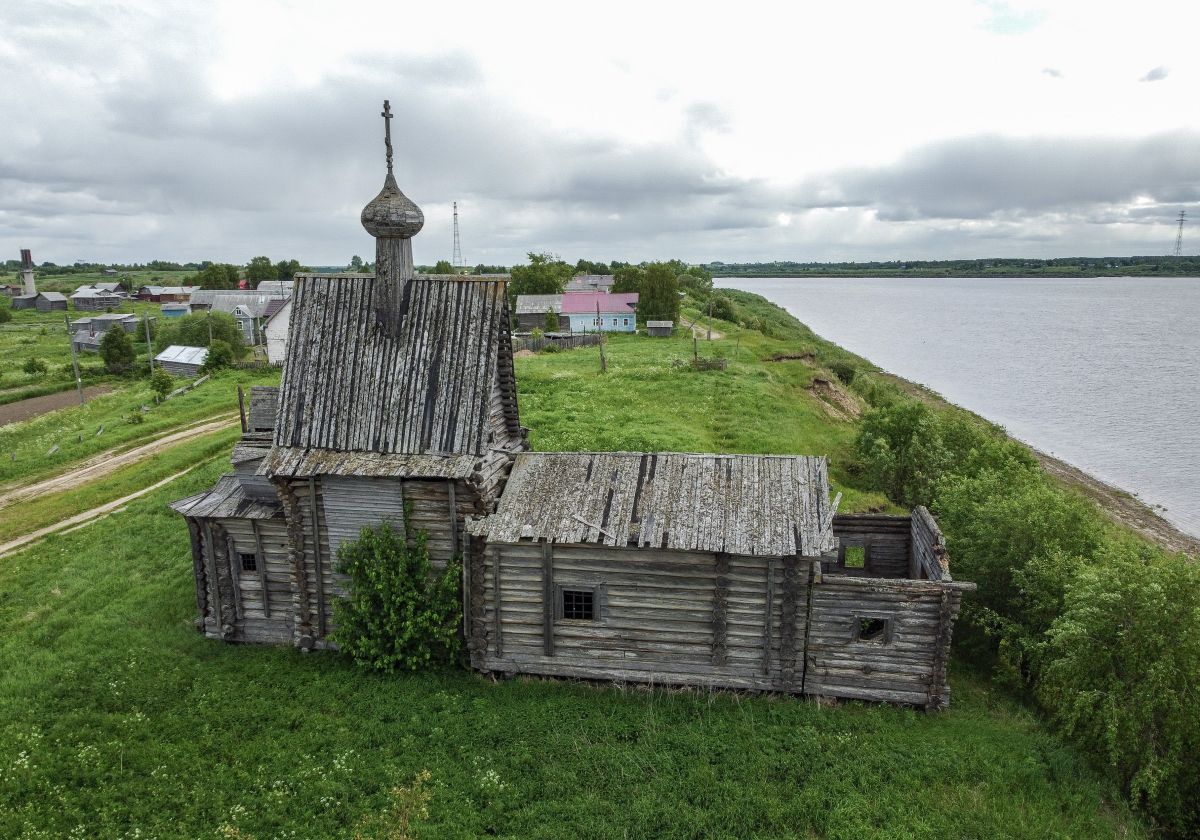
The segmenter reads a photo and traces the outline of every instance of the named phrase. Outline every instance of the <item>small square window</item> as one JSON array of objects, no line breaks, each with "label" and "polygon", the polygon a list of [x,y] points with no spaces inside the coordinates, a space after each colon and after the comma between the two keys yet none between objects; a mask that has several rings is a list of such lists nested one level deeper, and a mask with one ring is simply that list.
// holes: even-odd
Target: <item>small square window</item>
[{"label": "small square window", "polygon": [[845,546],[843,554],[843,564],[846,569],[866,569],[867,552],[865,546]]},{"label": "small square window", "polygon": [[257,571],[257,555],[252,553],[239,553],[240,564],[243,571]]},{"label": "small square window", "polygon": [[566,620],[576,620],[591,621],[595,620],[595,594],[593,590],[563,589],[561,593],[562,601],[562,618]]},{"label": "small square window", "polygon": [[853,620],[854,639],[861,642],[888,643],[891,639],[891,618],[864,616],[855,616]]}]

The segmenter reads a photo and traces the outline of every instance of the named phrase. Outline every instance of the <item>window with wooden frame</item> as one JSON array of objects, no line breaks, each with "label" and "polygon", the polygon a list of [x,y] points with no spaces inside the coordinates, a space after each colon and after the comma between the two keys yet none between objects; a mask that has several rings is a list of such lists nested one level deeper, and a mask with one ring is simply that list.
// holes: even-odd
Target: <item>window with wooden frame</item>
[{"label": "window with wooden frame", "polygon": [[556,585],[555,618],[559,621],[586,622],[599,622],[602,616],[603,586],[571,585]]},{"label": "window with wooden frame", "polygon": [[843,568],[849,570],[860,570],[864,572],[869,571],[870,557],[870,545],[850,545],[842,544],[839,549],[839,565]]},{"label": "window with wooden frame", "polygon": [[258,558],[256,553],[249,553],[239,552],[238,555],[240,563],[240,567],[242,571],[258,571]]},{"label": "window with wooden frame", "polygon": [[855,615],[852,619],[852,641],[867,643],[887,644],[891,642],[893,620],[890,616],[867,615]]}]

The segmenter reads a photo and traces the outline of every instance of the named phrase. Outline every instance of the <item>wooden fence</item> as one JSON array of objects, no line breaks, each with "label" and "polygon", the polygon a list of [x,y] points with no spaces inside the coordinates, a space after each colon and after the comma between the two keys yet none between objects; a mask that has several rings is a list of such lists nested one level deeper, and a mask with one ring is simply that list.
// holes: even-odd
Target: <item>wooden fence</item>
[{"label": "wooden fence", "polygon": [[555,345],[561,350],[574,349],[582,347],[599,345],[602,335],[598,333],[585,333],[583,334],[548,334],[540,336],[535,336],[531,334],[514,334],[512,338],[512,348],[515,353],[521,350],[529,350],[533,352],[539,352],[551,344]]}]

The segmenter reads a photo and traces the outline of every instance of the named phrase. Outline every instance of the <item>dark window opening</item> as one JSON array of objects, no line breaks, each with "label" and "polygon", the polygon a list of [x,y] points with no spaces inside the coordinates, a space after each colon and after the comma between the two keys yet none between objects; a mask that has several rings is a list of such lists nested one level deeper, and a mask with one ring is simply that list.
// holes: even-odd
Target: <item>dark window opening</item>
[{"label": "dark window opening", "polygon": [[581,620],[590,621],[595,620],[595,602],[594,591],[587,590],[562,589],[562,618],[569,620]]},{"label": "dark window opening", "polygon": [[844,567],[850,569],[866,569],[867,553],[865,546],[847,546],[844,548],[843,563]]},{"label": "dark window opening", "polygon": [[880,641],[887,642],[890,636],[890,620],[885,618],[855,617],[856,640],[868,642]]},{"label": "dark window opening", "polygon": [[241,568],[244,571],[257,571],[257,555],[252,553],[239,553]]}]

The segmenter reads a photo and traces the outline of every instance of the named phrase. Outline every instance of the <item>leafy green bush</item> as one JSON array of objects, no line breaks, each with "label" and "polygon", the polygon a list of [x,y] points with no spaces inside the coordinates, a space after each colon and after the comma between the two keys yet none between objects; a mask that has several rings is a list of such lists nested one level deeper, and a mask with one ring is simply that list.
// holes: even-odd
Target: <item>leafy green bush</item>
[{"label": "leafy green bush", "polygon": [[855,451],[873,485],[885,490],[894,501],[909,506],[932,503],[933,485],[950,463],[950,454],[943,443],[937,417],[931,409],[916,400],[908,400],[874,409],[863,416]]},{"label": "leafy green bush", "polygon": [[731,299],[723,294],[714,294],[708,299],[709,306],[707,311],[712,317],[729,322],[737,322],[738,317],[735,305]]},{"label": "leafy green bush", "polygon": [[857,370],[852,364],[844,361],[836,361],[830,364],[830,369],[841,382],[846,385],[850,385],[853,383]]},{"label": "leafy green bush", "polygon": [[559,319],[557,314],[550,310],[545,313],[543,328],[545,332],[556,332],[559,328]]},{"label": "leafy green bush", "polygon": [[335,604],[336,627],[334,637],[340,647],[360,665],[380,671],[425,669],[435,664],[456,662],[461,645],[459,626],[462,619],[460,592],[461,561],[455,557],[441,574],[435,575],[429,559],[426,533],[411,528],[411,510],[406,507],[404,531],[411,534],[411,545],[389,524],[363,529],[357,541],[343,544],[338,553],[338,570],[350,578],[349,595]]},{"label": "leafy green bush", "polygon": [[1105,759],[1130,799],[1182,837],[1200,834],[1200,705],[1195,692],[1200,673],[1200,568],[1182,555],[1172,555],[1128,540],[1107,544],[1094,565],[1081,571],[1067,593],[1065,607],[1050,629],[1049,659],[1038,694],[1064,728]]},{"label": "leafy green bush", "polygon": [[159,397],[161,399],[166,397],[169,393],[175,389],[175,379],[161,367],[157,367],[151,377],[150,382],[151,387]]},{"label": "leafy green bush", "polygon": [[4,304],[0,304],[0,324],[10,322],[12,319],[12,315],[9,306]]},{"label": "leafy green bush", "polygon": [[230,344],[221,339],[214,339],[209,346],[205,362],[203,366],[207,373],[231,366],[234,359],[234,351]]},{"label": "leafy green bush", "polygon": [[131,370],[136,360],[136,353],[128,333],[119,326],[113,326],[105,332],[99,346],[99,353],[104,362],[106,370],[111,373],[119,373]]},{"label": "leafy green bush", "polygon": [[48,368],[44,360],[36,357],[31,357],[26,360],[22,366],[22,371],[30,376],[38,376],[46,373]]}]

